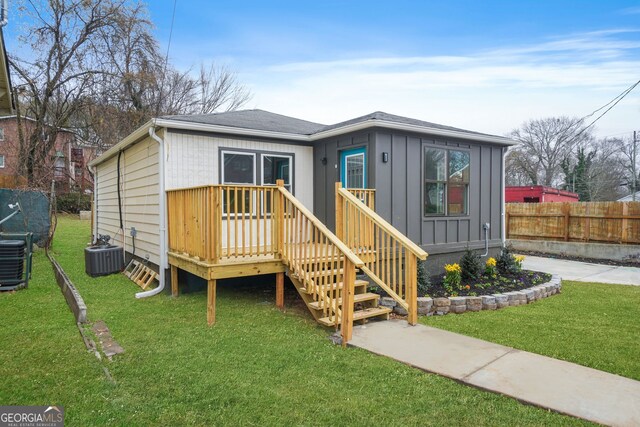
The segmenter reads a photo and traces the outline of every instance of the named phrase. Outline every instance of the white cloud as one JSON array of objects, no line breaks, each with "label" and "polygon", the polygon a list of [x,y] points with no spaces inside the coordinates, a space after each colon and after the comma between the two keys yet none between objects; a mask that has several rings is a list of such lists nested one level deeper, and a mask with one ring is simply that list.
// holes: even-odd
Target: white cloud
[{"label": "white cloud", "polygon": [[[249,83],[254,92],[253,106],[324,123],[333,123],[378,110],[486,132],[502,134],[533,117],[560,115],[583,116],[607,102],[640,77],[640,40],[624,38],[638,31],[633,29],[613,29],[558,38],[534,45],[516,47],[508,46],[461,56],[368,57],[323,61],[297,62],[272,64],[243,73],[242,78]],[[598,123],[597,132],[602,135],[625,131],[632,128],[640,115],[640,91],[630,95]]]}]

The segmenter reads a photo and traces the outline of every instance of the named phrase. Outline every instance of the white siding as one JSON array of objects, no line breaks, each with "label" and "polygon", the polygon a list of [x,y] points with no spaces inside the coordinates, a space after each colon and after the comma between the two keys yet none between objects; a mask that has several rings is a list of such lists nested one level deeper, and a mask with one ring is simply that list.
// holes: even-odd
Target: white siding
[{"label": "white siding", "polygon": [[150,261],[155,264],[159,264],[159,210],[158,151],[158,144],[148,138],[129,147],[124,151],[121,160],[121,189],[124,231],[120,230],[119,219],[117,189],[117,155],[97,166],[97,196],[96,221],[98,233],[111,235],[114,244],[123,246],[127,252],[133,252],[132,241],[130,234],[131,227],[135,227],[137,231],[136,244],[136,255],[144,258],[148,256]]},{"label": "white siding", "polygon": [[[167,136],[168,150],[166,169],[166,189],[172,189],[214,184],[219,184],[219,154],[220,148],[225,148],[274,153],[293,154],[294,160],[294,172],[293,176],[294,194],[309,210],[313,212],[313,147],[302,145],[272,142],[255,141],[232,138],[227,138],[183,133],[169,132]],[[259,181],[260,177],[259,170],[257,174]]]}]

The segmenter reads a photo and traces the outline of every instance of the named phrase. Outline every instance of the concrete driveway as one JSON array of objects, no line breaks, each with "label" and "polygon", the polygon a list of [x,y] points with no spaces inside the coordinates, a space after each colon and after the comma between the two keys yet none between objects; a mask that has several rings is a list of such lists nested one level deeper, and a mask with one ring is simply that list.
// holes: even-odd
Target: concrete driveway
[{"label": "concrete driveway", "polygon": [[548,258],[533,256],[527,256],[523,262],[523,268],[526,269],[560,275],[563,280],[570,280],[586,282],[593,282],[640,286],[640,267],[613,266],[558,259]]}]

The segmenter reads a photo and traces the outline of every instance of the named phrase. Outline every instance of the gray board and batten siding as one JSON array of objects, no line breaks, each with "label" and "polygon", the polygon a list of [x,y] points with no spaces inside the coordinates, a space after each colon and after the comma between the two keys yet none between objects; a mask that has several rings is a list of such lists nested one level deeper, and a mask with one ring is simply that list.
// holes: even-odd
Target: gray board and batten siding
[{"label": "gray board and batten siding", "polygon": [[[367,154],[367,188],[376,188],[376,212],[432,255],[463,251],[467,246],[472,249],[483,249],[485,245],[483,223],[490,223],[489,239],[491,248],[500,247],[502,240],[502,160],[504,147],[496,144],[377,128],[372,128],[365,131],[346,134],[316,142],[314,148],[314,200],[315,214],[333,230],[335,229],[335,183],[340,180],[340,150],[366,146]],[[426,146],[470,151],[469,214],[456,216],[423,216],[423,151]],[[382,157],[383,152],[388,153],[388,161],[384,163]]]}]

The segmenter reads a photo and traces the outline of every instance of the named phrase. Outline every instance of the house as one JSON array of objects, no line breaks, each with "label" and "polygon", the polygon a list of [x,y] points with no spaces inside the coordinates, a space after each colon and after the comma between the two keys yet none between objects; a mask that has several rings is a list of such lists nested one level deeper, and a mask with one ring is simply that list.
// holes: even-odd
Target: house
[{"label": "house", "polygon": [[639,191],[635,193],[635,197],[634,198],[634,194],[630,194],[619,199],[617,201],[621,202],[640,201],[640,191]]},{"label": "house", "polygon": [[[328,246],[341,253],[330,265],[349,260],[365,264],[361,270],[376,275],[376,282],[399,294],[409,291],[400,272],[429,253],[429,267],[436,274],[444,263],[457,260],[467,247],[496,254],[503,242],[504,186],[504,158],[507,148],[515,143],[505,138],[378,112],[328,126],[260,110],[246,110],[205,115],[167,116],[151,120],[90,163],[95,179],[95,207],[94,234],[109,234],[130,256],[134,256],[159,268],[164,287],[164,271],[171,265],[172,283],[178,279],[176,269],[184,269],[213,282],[226,274],[249,275],[237,267],[214,270],[222,258],[239,262],[248,255],[271,258],[262,268],[252,264],[253,274],[285,272],[279,260],[290,260],[305,255],[290,249],[312,243],[308,251],[321,252]],[[301,262],[289,277],[312,281],[320,267]],[[395,265],[382,270],[381,253]],[[358,196],[371,202],[375,213],[358,200]],[[350,248],[345,248],[328,230],[332,230]],[[299,229],[305,221],[312,231]]]},{"label": "house", "polygon": [[572,192],[539,185],[535,186],[506,186],[505,191],[505,198],[507,203],[533,203],[556,202],[579,202],[579,194]]},{"label": "house", "polygon": [[[67,192],[72,190],[87,191],[91,192],[93,188],[92,178],[87,167],[87,163],[94,158],[96,153],[94,148],[80,142],[74,133],[69,130],[63,129],[57,133],[57,138],[48,158],[48,163],[39,167],[37,172],[39,181],[48,183],[52,180],[56,180],[56,187],[59,192]],[[20,144],[18,136],[18,119],[16,115],[0,116],[0,183],[8,187],[21,186],[25,180],[20,175],[19,164]],[[28,136],[34,128],[34,120],[27,117],[21,117],[24,131]]]}]

